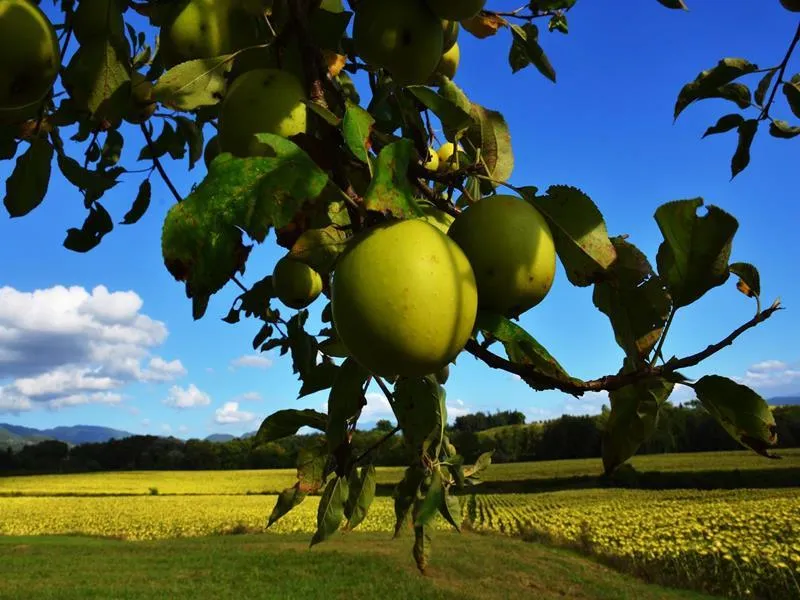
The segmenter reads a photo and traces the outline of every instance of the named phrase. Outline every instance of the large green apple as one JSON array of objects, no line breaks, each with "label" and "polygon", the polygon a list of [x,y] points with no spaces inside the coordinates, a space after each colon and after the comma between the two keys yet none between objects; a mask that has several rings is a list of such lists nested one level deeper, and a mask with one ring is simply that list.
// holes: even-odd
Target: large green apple
[{"label": "large green apple", "polygon": [[496,195],[481,199],[461,213],[455,220],[447,233],[461,248],[467,256],[473,268],[477,282],[480,307],[509,316],[517,316],[539,303],[550,290],[554,279],[556,264],[555,246],[550,228],[544,218],[533,206],[516,196]]},{"label": "large green apple", "polygon": [[443,51],[445,52],[450,49],[457,40],[459,29],[459,22],[451,20],[442,20],[443,38]]},{"label": "large green apple", "polygon": [[81,44],[95,39],[108,37],[118,40],[125,40],[125,31],[122,7],[118,0],[80,0],[74,13],[72,21],[73,32],[76,38]]},{"label": "large green apple", "polygon": [[237,0],[189,0],[179,4],[166,24],[160,28],[160,52],[166,68],[192,59],[207,58],[223,55],[258,43],[260,35],[256,18]]},{"label": "large green apple", "polygon": [[281,302],[290,308],[299,309],[307,307],[320,295],[323,286],[320,274],[306,264],[286,255],[277,262],[272,275],[273,287],[276,295]]},{"label": "large green apple", "polygon": [[221,105],[219,119],[219,137],[221,150],[242,157],[264,154],[263,144],[259,143],[253,135],[257,133],[272,133],[286,138],[306,131],[307,121],[307,110],[304,101],[306,95],[302,83],[290,73],[276,69],[255,69],[242,74],[231,85]]},{"label": "large green apple", "polygon": [[469,339],[475,322],[477,307],[477,289],[473,271],[465,255],[453,241],[435,227],[417,218],[403,221],[380,224],[359,234],[338,260],[333,277],[331,302],[334,325],[339,337],[354,358],[372,373],[387,377],[401,376],[414,377],[437,372],[454,359]]},{"label": "large green apple", "polygon": [[476,15],[484,6],[487,0],[426,0],[432,12],[442,19],[461,21],[468,19]]},{"label": "large green apple", "polygon": [[57,35],[51,23],[43,12],[32,2],[25,0],[1,0],[0,5],[0,120],[22,120],[34,116],[38,112],[39,104],[54,85],[61,63]]},{"label": "large green apple", "polygon": [[792,12],[800,12],[800,0],[780,0],[782,6],[786,9]]},{"label": "large green apple", "polygon": [[384,0],[361,0],[355,13],[353,35],[356,51],[366,62],[387,69],[395,80],[401,85],[424,84],[434,71],[443,52],[443,33],[441,20],[431,13],[423,0],[388,1]]},{"label": "large green apple", "polygon": [[426,205],[421,208],[424,214],[420,219],[434,226],[444,233],[447,234],[450,227],[454,221],[455,217],[433,206]]}]

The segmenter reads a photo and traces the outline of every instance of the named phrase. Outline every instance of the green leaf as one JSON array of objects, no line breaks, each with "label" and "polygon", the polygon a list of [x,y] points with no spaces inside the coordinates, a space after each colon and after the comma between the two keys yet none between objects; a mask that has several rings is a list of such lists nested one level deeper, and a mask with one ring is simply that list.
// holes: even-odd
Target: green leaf
[{"label": "green leaf", "polygon": [[[471,116],[472,108],[472,104],[464,92],[451,80],[444,78],[438,87],[440,96],[458,109]],[[453,135],[457,132],[448,130],[448,128],[444,127],[448,139],[453,139]]]},{"label": "green leaf", "polygon": [[344,506],[349,494],[348,479],[337,476],[328,482],[320,500],[317,516],[317,529],[311,540],[310,546],[313,546],[327,539],[337,531],[344,518]]},{"label": "green leaf", "polygon": [[76,104],[90,112],[97,122],[107,121],[114,129],[120,124],[130,105],[131,88],[128,61],[127,44],[117,44],[109,39],[98,38],[86,41],[79,46],[63,73],[62,82]]},{"label": "green leaf", "polygon": [[89,207],[89,214],[80,229],[74,228],[69,228],[63,246],[68,249],[77,252],[85,253],[97,246],[105,235],[113,230],[113,222],[109,214],[99,202],[96,202]]},{"label": "green leaf", "polygon": [[491,465],[491,461],[494,451],[495,450],[485,452],[480,455],[473,466],[464,469],[464,477],[474,477],[486,469]]},{"label": "green leaf", "polygon": [[408,139],[401,139],[386,146],[382,149],[377,159],[374,172],[374,176],[365,194],[364,201],[366,209],[403,218],[412,218],[424,215],[414,198],[415,192],[408,177],[408,168],[414,154],[412,141]]},{"label": "green leaf", "polygon": [[748,119],[738,126],[738,141],[736,150],[732,158],[731,165],[732,179],[739,173],[746,168],[750,161],[750,147],[757,131],[759,121],[756,119]]},{"label": "green leaf", "polygon": [[571,9],[578,0],[530,0],[530,7],[532,11],[541,13],[542,12]]},{"label": "green leaf", "polygon": [[98,165],[98,169],[104,169],[116,165],[120,160],[124,143],[124,138],[118,131],[113,129],[106,132],[106,138],[100,154],[100,161]]},{"label": "green leaf", "polygon": [[339,367],[328,359],[326,361],[316,365],[306,372],[300,375],[303,382],[300,390],[298,394],[298,398],[330,388],[333,386]]},{"label": "green leaf", "polygon": [[782,139],[790,139],[795,137],[800,134],[800,126],[793,126],[783,120],[772,120],[769,129],[769,133],[774,137]]},{"label": "green leaf", "polygon": [[74,186],[85,193],[92,200],[98,199],[109,189],[115,186],[118,182],[114,177],[113,171],[94,171],[85,168],[74,159],[61,152],[57,152],[57,163],[61,172],[68,181]]},{"label": "green leaf", "polygon": [[151,195],[151,184],[149,179],[145,179],[141,183],[136,197],[130,209],[123,218],[121,224],[129,225],[138,222],[140,218],[144,215],[150,205]]},{"label": "green leaf", "polygon": [[715,125],[708,128],[702,136],[704,138],[710,135],[724,133],[738,127],[740,124],[744,122],[744,118],[739,114],[734,113],[732,114],[728,114],[720,118]]},{"label": "green leaf", "polygon": [[396,522],[395,526],[394,537],[398,535],[407,520],[411,510],[416,500],[418,492],[425,476],[425,472],[423,468],[418,465],[406,467],[403,479],[397,485],[393,493]]},{"label": "green leaf", "polygon": [[317,440],[311,445],[300,448],[298,452],[297,464],[298,490],[303,493],[315,493],[322,487],[325,482],[326,474],[326,468],[329,461],[329,457],[327,444],[324,440]]},{"label": "green leaf", "polygon": [[309,229],[303,232],[291,248],[290,252],[292,256],[307,264],[320,273],[330,273],[338,257],[345,249],[349,240],[346,230],[333,225],[319,229]]},{"label": "green leaf", "polygon": [[161,132],[158,137],[154,140],[152,146],[148,144],[143,147],[138,156],[137,160],[151,160],[162,157],[169,152],[179,154],[184,149],[184,140],[176,132],[172,125],[168,122],[164,122]]},{"label": "green leaf", "polygon": [[233,55],[227,54],[221,56],[197,59],[183,62],[166,71],[159,79],[153,89],[153,98],[167,107],[182,111],[191,111],[204,106],[211,106],[217,104],[221,100],[226,84],[225,77],[232,67],[233,63]]},{"label": "green leaf", "polygon": [[754,95],[754,101],[756,105],[763,106],[768,91],[771,85],[772,80],[778,69],[774,68],[766,72],[757,85],[756,91]]},{"label": "green leaf", "polygon": [[426,490],[423,484],[424,498],[415,500],[413,515],[413,522],[415,527],[427,525],[436,515],[442,502],[444,491],[440,469],[435,468],[430,476],[430,480]]},{"label": "green leaf", "polygon": [[369,164],[369,149],[371,146],[370,136],[375,120],[370,113],[359,106],[351,102],[347,102],[345,113],[342,122],[342,131],[345,142],[356,158],[365,163]]},{"label": "green leaf", "polygon": [[324,49],[335,51],[339,49],[341,39],[353,14],[352,12],[326,10],[323,8],[317,8],[312,14],[309,20],[309,34],[317,46]]},{"label": "green leaf", "polygon": [[425,106],[433,112],[439,119],[444,129],[455,132],[460,132],[468,129],[472,122],[472,118],[470,114],[470,107],[463,108],[456,102],[445,96],[443,92],[438,93],[428,87],[420,85],[414,85],[405,88],[410,92]]},{"label": "green leaf", "polygon": [[693,386],[698,398],[703,406],[725,429],[737,442],[763,456],[771,457],[766,450],[777,443],[777,429],[773,414],[767,402],[750,388],[718,375],[709,375],[701,378]]},{"label": "green leaf", "polygon": [[450,495],[448,488],[444,488],[441,498],[441,502],[439,508],[439,512],[445,519],[449,523],[458,531],[461,532],[461,524],[463,519],[461,505],[457,496]]},{"label": "green leaf", "polygon": [[555,83],[556,79],[556,73],[549,60],[538,42],[538,27],[532,23],[527,23],[521,26],[513,24],[509,25],[513,36],[513,40],[509,55],[509,63],[514,74],[529,64],[533,64],[540,73]]},{"label": "green leaf", "polygon": [[660,4],[670,9],[679,9],[688,11],[688,8],[683,0],[657,0]]},{"label": "green leaf", "polygon": [[656,255],[659,274],[666,284],[672,298],[675,309],[688,305],[700,298],[709,290],[725,283],[729,275],[728,264],[733,238],[738,228],[738,223],[735,218],[716,206],[708,205],[706,215],[699,217],[696,210],[704,204],[702,198],[669,202],[656,209],[655,218],[664,238]]},{"label": "green leaf", "polygon": [[347,503],[345,507],[345,515],[348,521],[345,527],[349,530],[353,530],[362,522],[367,515],[370,506],[375,496],[376,484],[376,471],[374,465],[371,464],[361,468],[359,477],[356,469],[353,469],[349,485],[349,495]]},{"label": "green leaf", "polygon": [[566,14],[561,13],[552,16],[548,23],[548,31],[550,32],[557,31],[565,35],[569,33],[568,27],[568,23]]},{"label": "green leaf", "polygon": [[[742,58],[723,58],[713,67],[698,74],[695,80],[685,85],[680,91],[675,105],[674,114],[675,119],[692,102],[706,98],[719,97],[731,99],[737,96],[742,103],[743,96],[741,88],[725,88],[729,83],[742,76],[758,70],[758,66]],[[740,108],[746,108],[750,98],[750,93],[745,86],[740,86],[747,91],[747,103]]]},{"label": "green leaf", "polygon": [[342,119],[335,114],[329,109],[318,104],[310,100],[305,100],[304,103],[309,110],[314,112],[330,125],[337,128],[342,124]]},{"label": "green leaf", "polygon": [[[499,112],[485,108],[477,104],[472,104],[471,115],[474,124],[467,130],[465,144],[467,148],[471,145],[474,150],[473,154],[477,154],[477,150],[480,149],[481,164],[485,166],[487,175],[496,181],[504,182],[509,179],[514,167],[514,157],[509,128],[504,118]],[[497,184],[492,182],[482,181],[481,185],[484,192],[489,193]]]},{"label": "green leaf", "polygon": [[305,499],[306,494],[300,491],[298,482],[293,486],[284,490],[279,494],[268,521],[267,528],[271,526]]},{"label": "green leaf", "polygon": [[423,526],[414,526],[415,540],[412,552],[417,566],[420,572],[424,574],[427,567],[430,561],[431,553],[432,540],[431,536],[432,532],[432,526],[427,525]]},{"label": "green leaf", "polygon": [[510,360],[515,363],[533,366],[540,373],[564,382],[574,381],[554,357],[524,329],[505,317],[495,313],[479,310],[476,319],[476,328],[491,335],[502,343]]},{"label": "green leaf", "polygon": [[394,387],[394,397],[395,401],[393,409],[403,432],[405,442],[418,453],[424,454],[429,444],[438,443],[443,435],[446,424],[446,410],[443,389],[432,375],[423,377],[398,379]]},{"label": "green leaf", "polygon": [[616,237],[611,239],[617,253],[617,260],[612,264],[606,279],[595,284],[593,299],[595,306],[609,318],[618,344],[625,352],[628,357],[638,364],[645,357],[649,354],[659,339],[671,307],[671,300],[662,280],[655,273],[645,255],[632,244],[620,237]]},{"label": "green leaf", "polygon": [[181,136],[189,148],[189,170],[191,170],[198,161],[202,159],[204,150],[204,140],[202,128],[197,126],[195,122],[185,117],[180,116],[176,116],[175,119],[177,126],[177,131]]},{"label": "green leaf", "polygon": [[552,232],[557,253],[565,269],[569,281],[575,286],[587,286],[603,279],[607,270],[617,258],[616,250],[609,237],[603,216],[589,197],[577,188],[561,185],[549,187],[543,196],[524,194],[526,200],[541,212],[546,219]]},{"label": "green leaf", "polygon": [[602,456],[605,473],[610,474],[621,464],[636,453],[641,444],[651,437],[656,428],[660,408],[672,392],[675,384],[660,378],[642,380],[609,393],[611,409],[602,438]]},{"label": "green leaf", "polygon": [[785,82],[782,87],[782,90],[785,96],[791,110],[796,117],[800,118],[800,81],[796,81],[793,77],[793,80],[789,82]]},{"label": "green leaf", "polygon": [[741,262],[729,264],[729,271],[739,277],[739,282],[736,287],[743,293],[749,297],[759,297],[761,293],[759,272],[755,266],[749,263]]},{"label": "green leaf", "polygon": [[348,357],[339,368],[328,398],[328,420],[326,432],[329,448],[332,453],[346,440],[348,423],[350,419],[359,414],[363,404],[363,393],[364,385],[370,377],[370,372],[353,359]]},{"label": "green leaf", "polygon": [[273,441],[296,434],[299,429],[305,426],[325,431],[327,424],[327,415],[311,409],[285,409],[276,412],[264,419],[254,439],[254,444],[261,444]]},{"label": "green leaf", "polygon": [[41,203],[46,195],[50,179],[52,158],[54,150],[52,146],[46,138],[37,138],[32,140],[27,150],[17,158],[14,169],[6,181],[6,192],[3,202],[11,218],[20,217],[29,213]]}]

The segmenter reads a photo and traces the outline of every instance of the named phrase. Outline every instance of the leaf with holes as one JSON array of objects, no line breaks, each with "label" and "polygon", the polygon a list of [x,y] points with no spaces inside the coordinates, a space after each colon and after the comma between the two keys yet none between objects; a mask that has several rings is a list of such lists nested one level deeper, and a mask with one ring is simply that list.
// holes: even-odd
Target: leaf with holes
[{"label": "leaf with holes", "polygon": [[747,296],[758,298],[761,293],[759,272],[755,266],[749,263],[741,262],[729,264],[729,271],[738,277],[737,289]]}]

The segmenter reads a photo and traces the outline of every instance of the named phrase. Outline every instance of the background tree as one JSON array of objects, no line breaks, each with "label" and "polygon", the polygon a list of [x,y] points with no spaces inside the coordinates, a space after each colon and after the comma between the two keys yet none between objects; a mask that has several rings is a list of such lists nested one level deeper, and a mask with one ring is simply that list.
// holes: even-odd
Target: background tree
[{"label": "background tree", "polygon": [[[1,61],[8,87],[0,91],[0,159],[16,159],[3,202],[12,218],[30,214],[47,194],[53,159],[64,177],[82,192],[87,215],[83,225],[68,229],[63,246],[78,253],[94,250],[115,226],[102,201],[122,176],[138,173],[119,164],[121,147],[131,141],[121,123],[136,125],[143,140],[139,158],[151,162],[122,226],[134,225],[149,208],[152,175],[162,176],[176,200],[163,225],[162,248],[166,269],[184,285],[195,320],[204,317],[211,297],[231,280],[243,290],[224,320],[234,324],[244,316],[261,322],[252,347],[290,353],[302,396],[330,388],[328,411],[285,409],[265,418],[255,442],[267,445],[309,427],[325,432],[297,450],[298,482],[281,494],[269,521],[273,523],[311,493],[323,491],[313,545],[363,519],[374,493],[374,458],[401,430],[408,469],[396,492],[397,531],[413,527],[415,562],[424,571],[430,556],[430,521],[438,511],[458,529],[461,511],[452,488],[471,484],[491,460],[487,453],[468,466],[448,436],[444,392],[449,363],[465,350],[489,366],[515,374],[534,390],[556,389],[574,395],[603,390],[610,392],[610,409],[602,433],[603,463],[610,474],[652,436],[675,382],[693,387],[702,406],[736,442],[766,456],[776,441],[776,423],[764,400],[746,387],[711,373],[691,382],[680,371],[699,364],[778,311],[777,301],[762,311],[758,270],[747,262],[731,262],[732,243],[739,224],[732,215],[695,197],[661,205],[654,215],[663,237],[653,264],[624,235],[610,236],[600,210],[583,191],[560,183],[541,190],[507,183],[514,167],[511,135],[500,111],[474,103],[451,79],[458,67],[458,35],[507,35],[509,67],[515,72],[530,66],[554,82],[556,72],[540,44],[539,22],[556,34],[566,34],[575,0],[533,0],[510,12],[494,11],[482,0],[349,1],[347,11],[340,0],[231,0],[227,2],[98,0],[61,0],[62,21],[53,26],[32,1],[2,0],[0,36],[9,46]],[[800,128],[771,116],[779,97],[800,118],[800,76],[786,73],[800,34],[800,26],[780,63],[765,70],[743,58],[725,58],[703,71],[678,94],[674,115],[706,97],[730,100],[743,111],[722,116],[706,135],[737,130],[738,141],[731,163],[732,177],[747,167],[753,139],[763,123],[774,138],[794,138]],[[593,288],[593,304],[608,317],[625,358],[618,372],[585,381],[574,377],[515,320],[548,294],[557,257],[573,285]],[[723,339],[687,356],[668,358],[666,339],[679,312],[734,274],[739,291],[755,300],[755,316]],[[362,451],[352,441],[371,383],[382,389],[399,423]],[[240,282],[253,243],[264,243],[270,230],[292,264],[247,286]],[[208,162],[208,175],[183,199],[159,160],[166,155]],[[231,464],[242,457],[234,446],[219,453],[200,444],[182,454]],[[165,445],[140,458],[149,465],[179,461],[178,450]],[[314,335],[306,331],[307,308],[317,299],[326,328]],[[361,99],[350,75],[366,71],[370,95]],[[63,135],[86,148],[79,160],[69,154]],[[433,150],[434,130],[443,130],[448,143]],[[669,9],[685,8],[683,0],[658,0]],[[134,13],[146,17],[150,26],[138,32]],[[758,76],[754,93],[741,79]],[[152,118],[165,110],[158,133]]]}]

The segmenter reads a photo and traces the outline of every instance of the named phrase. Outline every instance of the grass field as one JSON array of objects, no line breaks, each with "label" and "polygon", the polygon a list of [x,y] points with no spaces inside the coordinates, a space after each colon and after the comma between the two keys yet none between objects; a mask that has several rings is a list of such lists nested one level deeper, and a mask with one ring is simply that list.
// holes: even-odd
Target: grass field
[{"label": "grass field", "polygon": [[[510,535],[581,552],[617,569],[650,580],[738,598],[800,599],[800,487],[727,490],[642,490],[611,488],[567,490],[532,494],[480,493],[462,496],[462,513],[471,531]],[[67,534],[133,540],[138,543],[116,542],[121,561],[135,561],[141,545],[169,555],[170,548],[200,553],[204,544],[231,544],[248,570],[247,551],[220,539],[247,540],[271,557],[308,539],[315,526],[318,497],[309,497],[265,533],[265,524],[277,498],[272,494],[294,482],[294,471],[141,472],[0,478],[0,553],[11,553],[10,547],[30,548],[21,552],[56,552],[60,544],[88,544],[86,552],[93,552],[99,542],[46,536]],[[781,468],[791,475],[800,465],[800,450],[783,451],[784,460],[771,461],[745,453],[644,456],[633,461],[640,473],[720,472],[735,469],[761,476]],[[366,539],[374,541],[364,568],[375,569],[372,556],[395,552],[398,542],[387,539],[395,521],[392,498],[385,495],[377,497],[357,533],[337,533],[333,547],[351,540],[357,549]],[[567,479],[597,474],[599,461],[575,461],[493,465],[485,472],[487,482]],[[473,544],[500,544],[473,534],[454,538],[441,518],[436,523],[438,534],[468,555],[477,549]],[[422,592],[413,587],[413,571],[408,571],[408,588],[398,587],[408,597],[447,598],[448,589],[428,580]],[[592,581],[573,598],[678,597],[665,595],[617,596],[591,591],[599,583]],[[402,469],[384,468],[378,470],[378,480],[386,486],[398,480]],[[443,573],[453,567],[440,551],[441,542],[435,542],[433,565]],[[412,569],[413,563],[406,543],[393,568]],[[315,549],[308,556],[317,570],[330,558]],[[8,586],[25,584],[16,574],[0,584],[0,599]],[[189,582],[171,598],[190,593],[193,583]],[[544,568],[535,573],[546,581],[551,574]],[[290,552],[289,570],[295,568],[296,553]],[[86,597],[110,597],[86,589]],[[650,587],[648,593],[668,593]],[[265,534],[224,536],[231,533]],[[175,557],[175,570],[183,568]]]},{"label": "grass field", "polygon": [[[160,494],[216,494],[277,493],[294,483],[296,474],[294,468],[263,471],[254,470],[232,471],[146,471],[10,477],[0,477],[0,495],[42,495],[135,494],[148,495],[153,488]],[[635,456],[630,462],[638,471],[645,473],[656,471],[674,473],[707,471],[800,469],[800,448],[780,450],[781,460],[768,460],[747,451],[674,454]],[[601,459],[580,459],[572,460],[494,464],[481,475],[486,482],[558,479],[598,476],[602,471]],[[378,467],[378,484],[394,484],[402,478],[403,467]]]},{"label": "grass field", "polygon": [[9,600],[32,598],[51,600],[150,600],[156,598],[191,600],[210,598],[217,600],[318,598],[352,600],[463,600],[530,598],[541,600],[701,600],[710,598],[698,593],[650,585],[570,552],[499,536],[441,533],[435,538],[434,563],[424,578],[418,574],[410,557],[411,537],[390,540],[386,535],[360,533],[340,536],[309,550],[307,537],[250,535],[144,542],[135,544],[95,539],[59,537],[0,538],[0,599]]}]

